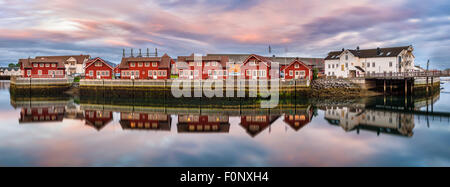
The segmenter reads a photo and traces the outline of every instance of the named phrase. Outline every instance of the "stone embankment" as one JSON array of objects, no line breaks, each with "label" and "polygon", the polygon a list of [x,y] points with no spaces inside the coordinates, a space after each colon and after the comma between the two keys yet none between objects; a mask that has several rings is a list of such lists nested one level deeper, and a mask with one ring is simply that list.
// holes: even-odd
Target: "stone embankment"
[{"label": "stone embankment", "polygon": [[312,96],[314,97],[325,98],[354,98],[359,97],[376,95],[376,94],[367,90],[361,88],[361,86],[350,81],[346,79],[319,79],[312,81]]}]

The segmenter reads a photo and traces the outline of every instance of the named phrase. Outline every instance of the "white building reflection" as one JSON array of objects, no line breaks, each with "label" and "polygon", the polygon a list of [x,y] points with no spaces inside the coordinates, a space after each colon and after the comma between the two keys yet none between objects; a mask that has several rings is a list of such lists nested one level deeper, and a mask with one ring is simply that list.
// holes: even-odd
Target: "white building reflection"
[{"label": "white building reflection", "polygon": [[413,137],[413,130],[415,126],[414,121],[414,115],[412,114],[396,112],[386,111],[367,109],[353,108],[349,107],[327,107],[325,113],[325,119],[331,124],[340,126],[347,132],[356,130],[358,134],[360,130],[373,131],[380,135],[380,133],[399,135],[409,137]]}]

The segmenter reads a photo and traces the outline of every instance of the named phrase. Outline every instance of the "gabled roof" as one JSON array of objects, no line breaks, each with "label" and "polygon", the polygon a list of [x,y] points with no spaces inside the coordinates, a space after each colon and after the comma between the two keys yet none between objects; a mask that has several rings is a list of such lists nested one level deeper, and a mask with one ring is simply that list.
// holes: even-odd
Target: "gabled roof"
[{"label": "gabled roof", "polygon": [[125,69],[129,68],[128,63],[131,62],[159,62],[159,67],[164,68],[170,68],[170,63],[172,59],[166,54],[165,54],[161,57],[123,57],[121,63],[116,67],[120,69]]},{"label": "gabled roof", "polygon": [[298,59],[293,60],[290,64],[289,64],[285,66],[283,66],[281,70],[283,70],[289,67],[295,63],[297,62],[308,68],[310,71],[311,69],[312,68],[308,65],[307,65],[303,62]]},{"label": "gabled roof", "polygon": [[[229,57],[227,56],[201,56],[202,62],[203,61],[218,61],[222,66],[224,68],[226,67],[228,62],[229,62]],[[177,62],[191,62],[195,61],[194,53],[189,56],[178,56]],[[198,57],[199,59],[200,57],[200,56]]]},{"label": "gabled roof", "polygon": [[93,64],[97,61],[101,61],[101,62],[106,64],[112,69],[114,69],[116,66],[117,65],[113,63],[102,59],[103,58],[97,57],[95,58],[90,60],[85,64],[87,64],[85,68],[85,69],[92,65]]},{"label": "gabled roof", "polygon": [[271,61],[269,58],[254,54],[250,54],[252,55],[249,55],[245,61],[244,60],[243,65],[249,62],[247,61],[253,57],[260,61],[265,63],[268,67],[270,67],[272,63],[272,59]]},{"label": "gabled roof", "polygon": [[[346,49],[355,56],[361,58],[368,58],[389,57],[394,57],[398,56],[401,52],[405,50],[409,50],[413,46],[403,46],[399,47],[381,48],[379,48],[380,52],[379,54],[378,52],[378,48],[372,49],[356,50],[354,50]],[[331,51],[325,59],[326,60],[336,60],[340,58],[340,55],[345,51]]]},{"label": "gabled roof", "polygon": [[67,63],[70,58],[74,58],[75,59],[77,64],[83,64],[85,60],[89,60],[90,59],[90,55],[67,55],[63,56],[38,56],[34,59],[49,59],[61,61],[64,63]]}]

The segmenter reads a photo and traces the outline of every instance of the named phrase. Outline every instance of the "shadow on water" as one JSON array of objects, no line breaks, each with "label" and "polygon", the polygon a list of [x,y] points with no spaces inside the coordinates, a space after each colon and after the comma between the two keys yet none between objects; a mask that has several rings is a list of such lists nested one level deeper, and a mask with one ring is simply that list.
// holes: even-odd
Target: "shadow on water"
[{"label": "shadow on water", "polygon": [[[324,112],[324,118],[331,126],[339,126],[346,132],[372,131],[379,135],[383,133],[397,135],[405,137],[412,137],[415,124],[415,116],[426,118],[430,116],[440,116],[450,120],[450,112],[433,112],[433,105],[440,97],[439,93],[428,96],[402,98],[393,96],[387,97],[382,96],[342,100],[305,98],[301,95],[292,95],[281,97],[277,107],[269,109],[260,108],[261,98],[174,98],[169,91],[143,92],[117,91],[113,92],[104,90],[75,97],[62,94],[58,91],[44,92],[37,93],[33,92],[20,93],[10,92],[10,102],[13,107],[21,109],[19,124],[25,124],[47,122],[61,122],[65,119],[72,119],[84,121],[85,125],[92,127],[99,131],[114,120],[113,112],[120,113],[119,123],[123,130],[140,130],[171,131],[173,118],[177,118],[176,128],[178,133],[229,133],[231,126],[229,117],[237,117],[241,120],[238,125],[246,130],[249,136],[254,137],[271,126],[276,120],[280,119],[294,130],[298,131],[310,123],[320,110]],[[431,110],[420,110],[425,107]]]}]

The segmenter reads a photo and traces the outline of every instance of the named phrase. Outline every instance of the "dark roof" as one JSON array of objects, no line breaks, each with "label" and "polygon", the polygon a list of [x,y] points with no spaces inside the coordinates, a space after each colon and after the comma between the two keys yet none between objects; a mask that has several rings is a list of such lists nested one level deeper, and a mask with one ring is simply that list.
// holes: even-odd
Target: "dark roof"
[{"label": "dark roof", "polygon": [[20,69],[19,67],[0,67],[0,70],[4,71],[5,70],[12,71],[10,70],[15,70],[16,71]]},{"label": "dark roof", "polygon": [[[286,65],[290,64],[293,61],[298,58],[301,61],[310,66],[315,67],[319,67],[323,66],[324,68],[324,59],[322,58],[317,58],[299,57],[264,57],[269,59],[273,62],[277,62],[281,65]],[[244,62],[251,54],[207,54],[207,56],[226,56],[228,57],[230,62],[238,63],[239,64]]]},{"label": "dark roof", "polygon": [[[203,62],[204,61],[216,61],[220,62],[223,68],[225,68],[226,67],[228,62],[229,62],[229,57],[227,56],[201,56]],[[189,55],[191,56],[178,56],[177,61],[180,62],[190,62],[194,61],[194,54]]]},{"label": "dark roof", "polygon": [[79,64],[83,64],[85,60],[89,60],[90,59],[90,55],[67,55],[63,56],[38,56],[34,59],[49,59],[61,61],[64,63],[68,63],[68,61],[70,58],[74,58],[77,62],[75,63]]},{"label": "dark roof", "polygon": [[[387,57],[395,57],[399,55],[403,50],[409,50],[410,47],[413,47],[411,46],[402,46],[400,47],[380,48],[379,49],[380,54],[379,52],[378,54],[378,48],[373,49],[355,50],[347,50],[350,52],[355,56],[361,58],[368,58]],[[329,53],[325,60],[328,60],[339,59],[339,57],[342,53],[344,51],[340,50],[342,51],[333,51]]]},{"label": "dark roof", "polygon": [[32,63],[57,63],[57,68],[65,68],[64,62],[59,59],[53,58],[48,58],[42,57],[38,59],[30,59],[32,58],[26,59],[19,59],[19,64],[22,64],[23,68],[32,68]]},{"label": "dark roof", "polygon": [[128,66],[128,62],[160,62],[159,67],[164,68],[170,68],[170,63],[172,60],[173,59],[166,54],[165,54],[161,57],[124,57],[121,62],[117,67],[120,69],[126,69],[130,66]]}]

